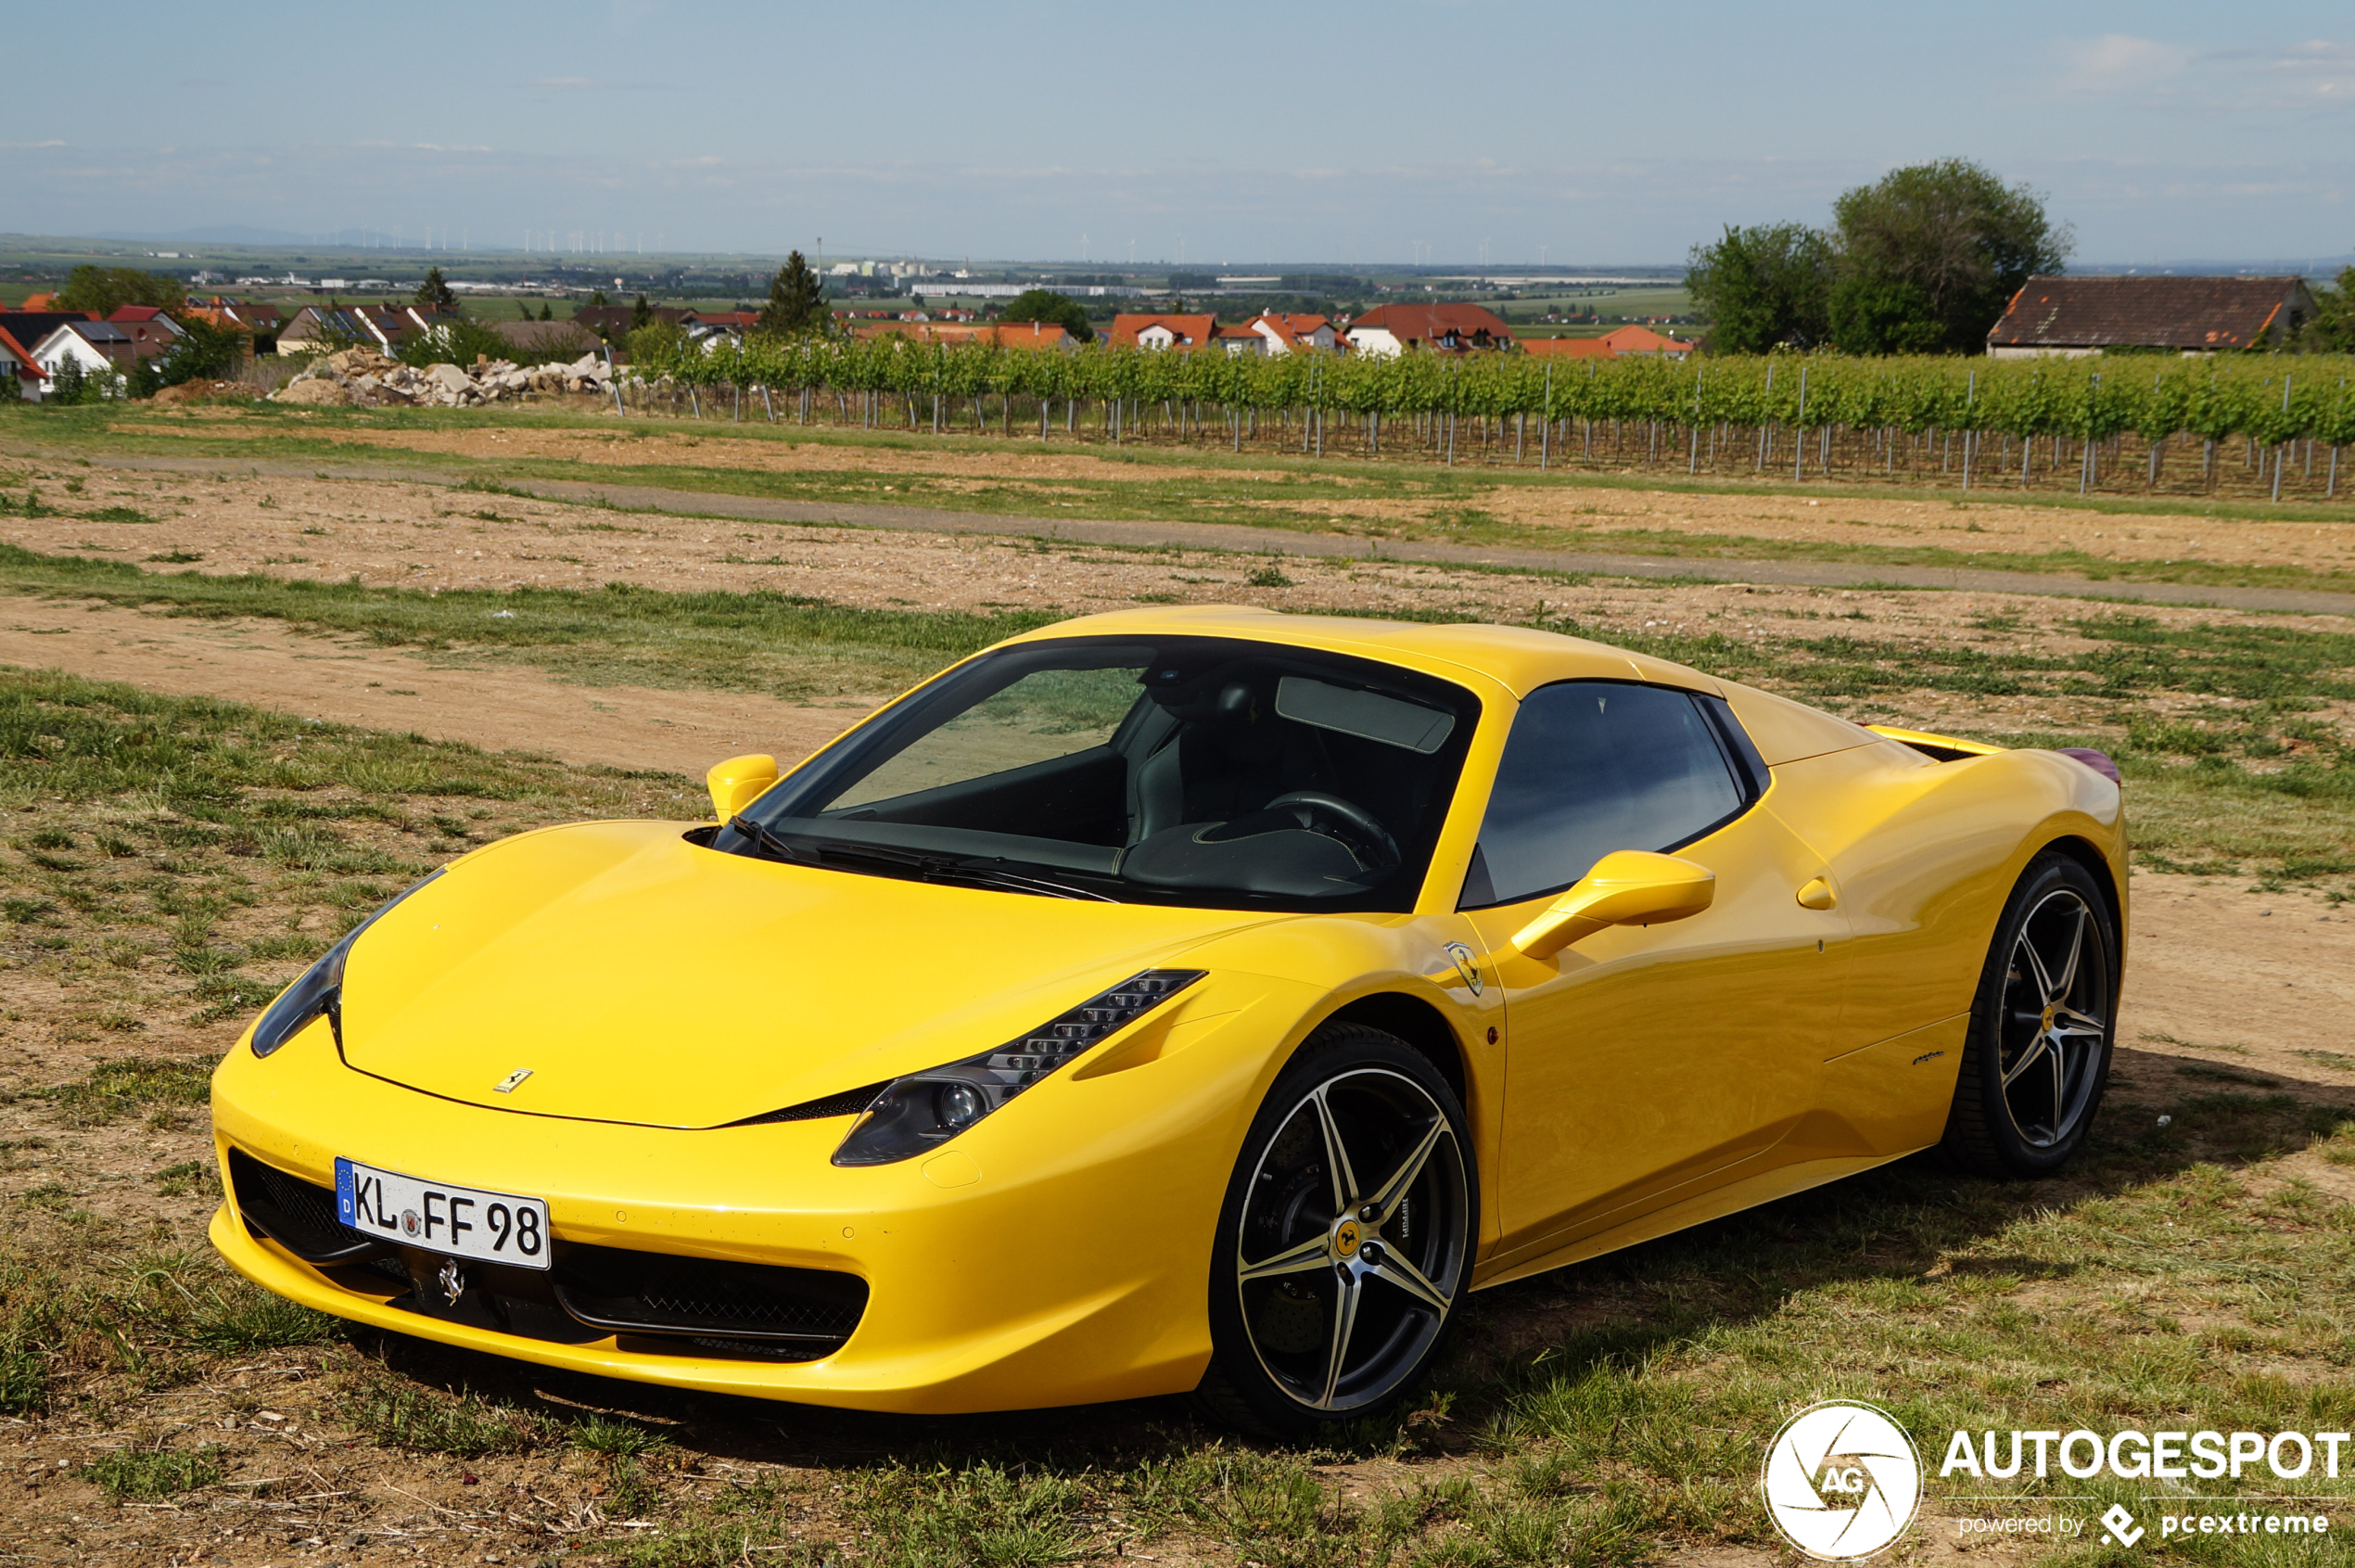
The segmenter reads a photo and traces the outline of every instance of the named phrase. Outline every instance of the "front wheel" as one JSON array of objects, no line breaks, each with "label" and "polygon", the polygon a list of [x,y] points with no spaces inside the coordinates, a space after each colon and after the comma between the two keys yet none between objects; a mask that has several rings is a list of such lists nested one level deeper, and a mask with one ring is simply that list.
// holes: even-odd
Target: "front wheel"
[{"label": "front wheel", "polygon": [[1439,1355],[1469,1281],[1478,1194],[1465,1117],[1457,1095],[1427,1059],[1390,1034],[1361,1026],[1336,1024],[1310,1037],[1255,1116],[1221,1210],[1209,1294],[1215,1354],[1199,1396],[1214,1415],[1235,1424],[1290,1438],[1311,1437],[1342,1422],[1378,1416],[1399,1402]]},{"label": "front wheel", "polygon": [[1983,970],[1943,1144],[1950,1159],[1982,1175],[2034,1178],[2053,1173],[2077,1151],[2087,1135],[2107,1082],[2119,979],[2120,936],[2108,899],[2090,873],[2074,860],[2049,851],[2031,861],[2006,905]]}]

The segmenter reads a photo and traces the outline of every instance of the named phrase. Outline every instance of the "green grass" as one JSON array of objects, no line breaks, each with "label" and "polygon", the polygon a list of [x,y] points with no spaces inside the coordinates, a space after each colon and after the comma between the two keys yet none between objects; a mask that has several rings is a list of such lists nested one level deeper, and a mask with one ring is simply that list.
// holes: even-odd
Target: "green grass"
[{"label": "green grass", "polygon": [[159,1500],[216,1485],[224,1474],[217,1450],[210,1447],[188,1450],[115,1449],[83,1466],[83,1473],[101,1487],[112,1502]]},{"label": "green grass", "polygon": [[391,1376],[379,1374],[367,1377],[347,1392],[337,1405],[340,1422],[382,1447],[463,1458],[528,1452],[549,1439],[554,1430],[551,1422],[538,1412],[491,1401],[467,1390],[445,1393]]},{"label": "green grass", "polygon": [[211,1064],[209,1061],[190,1062],[123,1057],[101,1064],[80,1080],[45,1091],[69,1120],[83,1125],[99,1124],[156,1107],[186,1106],[203,1104],[208,1099]]}]

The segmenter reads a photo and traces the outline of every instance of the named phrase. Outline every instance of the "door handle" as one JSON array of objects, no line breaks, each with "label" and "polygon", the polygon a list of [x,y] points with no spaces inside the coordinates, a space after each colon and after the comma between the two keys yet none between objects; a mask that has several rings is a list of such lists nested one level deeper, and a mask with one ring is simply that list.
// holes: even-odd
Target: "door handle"
[{"label": "door handle", "polygon": [[1838,900],[1835,892],[1827,879],[1819,876],[1809,880],[1797,890],[1796,900],[1801,907],[1817,911],[1828,911],[1836,907]]}]

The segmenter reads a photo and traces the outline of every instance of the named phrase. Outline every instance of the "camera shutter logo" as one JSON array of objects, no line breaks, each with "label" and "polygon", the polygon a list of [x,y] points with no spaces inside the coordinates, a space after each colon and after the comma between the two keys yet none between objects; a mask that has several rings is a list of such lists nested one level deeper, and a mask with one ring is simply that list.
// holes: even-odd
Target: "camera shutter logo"
[{"label": "camera shutter logo", "polygon": [[1785,1424],[1770,1446],[1761,1476],[1767,1511],[1785,1538],[1802,1554],[1824,1562],[1850,1562],[1873,1556],[1901,1538],[1913,1521],[1920,1501],[1922,1465],[1909,1435],[1889,1414],[1870,1405],[1829,1400],[1805,1409]]}]

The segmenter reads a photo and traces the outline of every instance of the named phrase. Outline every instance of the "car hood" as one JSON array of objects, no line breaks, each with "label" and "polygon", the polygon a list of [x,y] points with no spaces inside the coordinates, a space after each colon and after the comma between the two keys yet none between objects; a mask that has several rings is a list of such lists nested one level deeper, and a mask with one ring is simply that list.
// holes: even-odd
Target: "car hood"
[{"label": "car hood", "polygon": [[514,1112],[682,1128],[721,1125],[971,1055],[1018,1036],[1091,996],[1203,940],[1269,920],[1265,914],[1073,900],[912,882],[724,854],[687,842],[678,822],[605,822],[529,834],[472,855],[389,911],[357,941],[346,970],[341,1017],[343,1057],[351,1067],[437,1096]]}]

